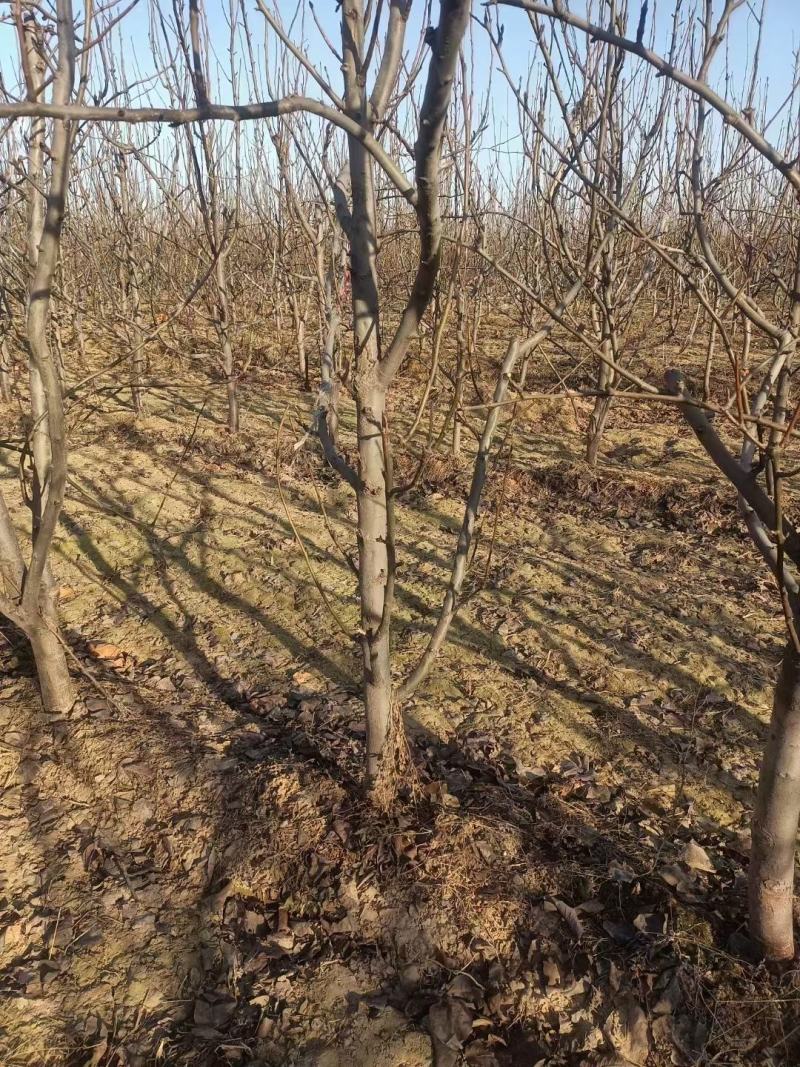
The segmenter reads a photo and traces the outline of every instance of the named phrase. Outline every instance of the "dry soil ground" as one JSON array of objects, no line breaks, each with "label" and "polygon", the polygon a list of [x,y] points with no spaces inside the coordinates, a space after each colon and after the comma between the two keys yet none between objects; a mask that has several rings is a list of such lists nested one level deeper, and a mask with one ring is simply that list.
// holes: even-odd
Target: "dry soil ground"
[{"label": "dry soil ground", "polygon": [[[769,580],[742,535],[731,496],[676,422],[620,407],[597,474],[581,462],[584,408],[532,403],[491,480],[466,602],[434,677],[406,709],[414,767],[393,811],[375,811],[359,793],[363,740],[355,649],[323,605],[277,492],[275,439],[284,413],[281,483],[316,577],[345,629],[356,628],[355,578],[332,540],[353,545],[354,503],[307,445],[292,452],[304,416],[295,393],[265,372],[249,383],[243,434],[233,442],[221,427],[218,399],[200,384],[156,391],[140,421],[106,404],[73,427],[72,479],[54,564],[81,700],[66,720],[42,715],[25,646],[7,629],[0,648],[0,1064],[285,1064],[407,1067],[464,1062],[484,1067],[614,1063],[791,1064],[800,1056],[800,1013],[794,972],[772,974],[748,961],[742,935],[748,816],[782,638],[778,605]],[[418,653],[444,585],[470,473],[466,466],[437,460],[400,512],[399,595],[395,642],[399,672]],[[13,455],[5,452],[2,490],[18,502]]]}]

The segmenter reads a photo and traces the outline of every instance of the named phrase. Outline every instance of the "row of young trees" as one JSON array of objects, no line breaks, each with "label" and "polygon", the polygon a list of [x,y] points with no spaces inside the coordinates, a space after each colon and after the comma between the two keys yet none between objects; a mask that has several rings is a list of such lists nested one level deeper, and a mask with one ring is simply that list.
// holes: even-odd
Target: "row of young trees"
[{"label": "row of young trees", "polygon": [[[668,25],[620,0],[596,0],[578,14],[561,3],[503,0],[473,10],[469,0],[440,0],[438,12],[412,10],[411,0],[342,0],[337,36],[311,5],[298,7],[288,29],[278,6],[229,0],[211,23],[200,0],[150,1],[148,64],[133,70],[120,36],[133,7],[11,2],[5,24],[18,40],[19,85],[3,85],[0,210],[0,382],[4,395],[27,405],[27,433],[17,456],[32,523],[24,538],[0,497],[0,612],[30,639],[46,708],[67,712],[75,698],[48,562],[69,476],[65,413],[102,391],[142,413],[168,366],[204,371],[224,388],[230,433],[247,417],[246,372],[260,360],[288,360],[300,388],[316,392],[313,427],[323,457],[353,491],[357,506],[358,631],[367,733],[366,774],[372,787],[387,778],[402,740],[402,704],[428,676],[460,604],[482,494],[498,429],[508,430],[521,399],[539,393],[592,400],[585,459],[595,465],[617,400],[676,407],[738,497],[742,519],[774,579],[788,634],[754,816],[750,885],[751,933],[767,957],[792,957],[794,856],[800,805],[800,535],[788,518],[800,406],[793,385],[800,310],[799,95],[793,87],[773,115],[759,68],[763,12],[741,11],[758,30],[745,71],[728,64],[724,45],[744,0],[674,5]],[[472,478],[446,590],[419,660],[404,680],[392,673],[397,530],[406,498],[433,452],[444,447],[471,458]],[[396,389],[417,389],[416,415],[401,435],[389,423]],[[512,21],[531,41],[523,78],[504,29]],[[355,436],[342,435],[337,411],[344,395],[356,406]],[[703,374],[691,385],[679,371],[687,353],[700,351]],[[398,449],[417,471],[406,486],[394,478]],[[325,52],[343,75],[340,89],[326,73]],[[487,350],[486,337],[504,329],[500,350]],[[306,50],[310,38],[320,42],[318,62]],[[503,123],[496,116],[502,99],[512,104]]]}]

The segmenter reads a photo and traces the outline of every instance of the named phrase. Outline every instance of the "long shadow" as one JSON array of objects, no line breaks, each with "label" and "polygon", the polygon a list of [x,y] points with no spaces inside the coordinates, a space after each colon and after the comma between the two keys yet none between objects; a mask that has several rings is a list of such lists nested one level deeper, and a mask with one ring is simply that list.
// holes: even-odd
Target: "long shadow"
[{"label": "long shadow", "polygon": [[[519,674],[519,656],[515,667],[503,662],[509,650],[505,643],[487,635],[484,628],[470,623],[463,614],[454,625],[452,639],[456,644],[493,656],[510,675]],[[265,615],[242,598],[233,596],[219,584],[208,580],[208,570],[194,565],[186,557],[186,539],[182,538],[180,549],[174,557],[194,582],[223,604],[231,604],[261,624]],[[691,673],[646,654],[625,649],[626,661],[656,677],[667,677],[673,685],[692,690],[697,687]],[[655,732],[648,732],[638,720],[612,703],[598,700],[595,694],[589,694],[600,716],[622,716],[625,728],[633,730],[648,744],[658,744],[659,738]],[[550,566],[563,575],[580,573],[582,581],[604,593],[613,592],[613,582],[601,578],[570,560],[569,564],[559,564],[550,559]],[[577,639],[586,651],[608,642],[600,628],[590,626],[583,618],[570,618],[584,636]],[[587,694],[573,684],[550,678],[545,672],[539,681],[574,701],[584,702]],[[542,606],[538,616],[529,613],[529,621],[536,632],[552,632],[551,622],[558,622],[558,614],[548,606]],[[429,608],[419,597],[401,587],[399,599],[401,608],[422,615],[429,614]],[[187,477],[202,486],[205,492],[213,493],[242,508],[242,502],[209,485],[208,477],[187,471]],[[442,566],[442,560],[412,544],[409,550],[417,560]],[[762,724],[738,705],[736,714],[753,731],[763,731]],[[183,637],[160,616],[156,621],[164,636]],[[663,605],[653,597],[642,597],[640,602],[663,614]],[[155,556],[164,545],[154,534],[148,534],[150,549]],[[295,640],[288,645],[295,655],[307,654],[308,649]],[[108,576],[120,581],[106,561],[99,559],[95,561]],[[284,645],[290,636],[284,628],[276,629],[273,624],[272,632]],[[214,677],[213,664],[205,663],[206,675],[217,683],[229,681]],[[593,736],[595,743],[606,740],[601,727]],[[725,656],[719,662],[729,668],[734,662]],[[570,650],[562,646],[561,651],[566,661],[570,660]],[[737,784],[723,777],[720,782],[729,788]],[[452,517],[439,514],[440,520],[452,524]],[[274,524],[277,517],[267,512],[261,512]],[[531,563],[542,566],[542,558],[531,557]],[[114,500],[106,495],[105,504],[113,508]],[[130,595],[135,595],[136,589],[122,585]],[[102,496],[101,486],[93,485],[95,493]],[[344,567],[337,559],[335,566]],[[574,661],[571,669],[578,671]]]},{"label": "long shadow", "polygon": [[[187,468],[181,472],[183,480],[201,487],[205,491],[233,506],[242,509],[242,502],[211,481],[208,475]],[[410,554],[416,561],[436,565],[445,574],[448,560],[421,549],[415,541],[401,544],[403,554]],[[565,573],[568,567],[580,574],[585,583],[609,592],[614,591],[614,583],[572,562],[562,565]],[[666,625],[670,624],[669,616],[664,610],[663,598],[648,595],[641,589],[636,590],[636,602],[642,607],[646,607],[661,615]],[[284,518],[250,503],[247,508],[267,521],[274,527],[278,525],[283,533],[290,535],[292,530]],[[304,493],[295,483],[290,490],[294,502],[302,507],[315,508],[317,503],[310,493]],[[427,508],[425,514],[426,519],[451,527],[455,524],[453,517]],[[523,554],[520,558],[538,566],[558,566],[553,560],[554,550],[550,551],[548,560],[524,553],[522,548]],[[726,657],[721,657],[719,651],[710,649],[709,653],[723,666],[730,668],[734,661]],[[683,619],[682,624],[688,628],[696,629],[701,633],[707,633],[708,629],[690,619]],[[352,529],[352,520],[336,513],[336,523]],[[328,556],[330,563],[335,567],[346,571],[344,563],[334,556]],[[261,479],[266,486],[274,486],[274,481],[268,476]],[[93,488],[96,495],[102,495],[103,489],[94,483]],[[114,507],[110,497],[106,497],[107,506]],[[675,678],[675,685],[679,683],[678,671]],[[515,551],[520,552],[520,546],[515,546]],[[683,682],[692,681],[684,677]]]},{"label": "long shadow", "polygon": [[[417,725],[425,755],[417,758],[426,782],[454,776],[459,818],[496,812],[520,834],[528,867],[543,866],[555,874],[566,867],[576,880],[564,879],[563,889],[577,890],[577,876],[594,878],[599,897],[615,920],[630,922],[643,902],[607,876],[609,862],[635,869],[635,884],[656,892],[638,838],[638,827],[629,800],[620,812],[593,818],[581,799],[559,804],[560,781],[532,789],[521,786],[508,759],[494,753],[476,756],[465,744],[445,745]],[[203,799],[207,838],[222,857],[211,880],[246,857],[249,839],[245,831],[257,804],[261,784],[285,764],[298,770],[305,779],[332,780],[344,793],[346,806],[361,835],[356,842],[374,849],[371,872],[384,897],[390,897],[396,882],[413,883],[434,896],[438,884],[426,875],[424,863],[391,856],[393,835],[413,832],[424,854],[424,841],[433,841],[438,811],[422,805],[380,818],[362,802],[353,784],[361,754],[361,741],[351,739],[346,749],[306,728],[276,723],[261,733],[256,755],[257,781],[250,792],[240,779],[252,742],[242,739],[240,752],[234,744],[235,772],[210,770],[216,783],[212,797]],[[151,559],[163,561],[157,576],[177,614],[186,616],[188,604],[168,572],[175,562],[197,588],[250,618],[299,659],[314,661],[337,685],[347,681],[337,664],[280,626],[259,608],[209,576],[202,557],[198,565],[187,557],[193,532],[186,530],[176,544],[152,531],[144,537]],[[141,731],[133,756],[144,766],[143,781],[155,780],[165,762],[179,781],[190,787],[208,760],[225,762],[213,749],[201,755],[202,744],[194,724],[178,722],[139,694],[132,710]],[[76,517],[69,515],[70,528],[93,567],[120,597],[145,611],[167,641],[193,659],[211,684],[224,689],[232,679],[222,677],[193,632],[184,630],[116,568]],[[457,642],[500,660],[510,646],[464,616],[453,629]],[[608,700],[589,693],[600,714],[613,718],[657,752],[663,748],[663,737]],[[202,895],[213,887],[205,876],[190,893],[197,893],[196,911],[182,936],[190,952],[201,947],[207,915]],[[299,844],[285,875],[286,887],[313,886],[312,845]],[[358,931],[345,942],[329,936],[323,953],[307,960],[311,968],[351,951],[368,954],[368,936],[359,941]],[[416,996],[399,1001],[418,1023],[443,992],[444,982],[430,980]],[[238,988],[243,1007],[230,1026],[234,1036],[253,1042],[254,1021],[245,1004],[252,987],[246,981]],[[635,660],[689,688],[698,688],[690,674],[645,652]],[[60,757],[77,767],[97,761],[76,730],[65,741]],[[201,1055],[212,1054],[190,1025],[169,1022],[166,1036]],[[539,684],[578,702],[588,694],[572,681],[562,681],[535,667],[532,674]],[[99,858],[89,851],[89,865],[118,858],[131,875],[130,852],[124,841],[106,842]],[[528,605],[529,621],[539,632],[547,632],[560,617],[551,607]],[[728,926],[740,917],[736,909],[719,923],[713,898],[703,913],[714,921],[718,943],[724,944]],[[640,956],[629,942],[616,957],[633,972],[652,947],[639,940]],[[589,650],[608,641],[600,628],[581,621],[582,647]],[[130,745],[135,734],[130,723],[109,721],[107,737]],[[37,835],[46,816],[39,794],[32,796],[28,832]],[[267,979],[297,973],[295,961],[278,959],[261,972]],[[216,955],[204,982],[228,981],[230,968]],[[529,955],[535,926],[519,929],[516,939],[523,960]],[[400,608],[430,614],[422,598],[406,591]],[[564,955],[574,956],[566,931],[546,927]],[[583,567],[581,580],[608,594],[612,585]],[[245,960],[256,948],[253,941],[231,930]],[[502,668],[510,675],[532,671],[519,657]],[[383,934],[389,944],[398,936],[392,920],[386,920]],[[551,564],[562,577],[576,571],[572,562]],[[496,1032],[510,1036],[514,1026],[496,1018]],[[486,886],[487,897],[501,899],[505,888]],[[417,550],[415,559],[436,562],[436,555]],[[113,877],[98,866],[99,887]],[[604,739],[610,756],[615,749],[599,727],[597,740]],[[454,961],[436,964],[450,978]],[[122,873],[116,877],[123,895],[129,888]],[[107,492],[100,502],[112,507],[115,499]],[[82,830],[72,839],[77,846],[85,841]],[[667,897],[647,897],[646,903],[662,903]],[[243,798],[241,816],[230,817]],[[580,666],[572,659],[569,669],[577,675]],[[40,851],[45,864],[51,845]]]},{"label": "long shadow", "polygon": [[[20,808],[16,826],[5,816],[8,839],[13,842],[16,869],[8,887],[26,934],[17,956],[6,957],[0,975],[3,997],[32,1003],[59,996],[76,1007],[62,1018],[54,1015],[45,1032],[32,1013],[8,1034],[7,1063],[85,1063],[108,1042],[108,1056],[124,1045],[133,1056],[140,1036],[148,1059],[160,1039],[142,1020],[165,1015],[164,990],[177,991],[176,972],[187,974],[207,946],[208,893],[224,867],[225,848],[235,843],[237,833],[219,830],[235,809],[244,784],[216,749],[203,743],[194,726],[150,703],[140,690],[119,686],[113,671],[102,672],[95,666],[110,700],[106,705],[91,689],[68,718],[48,722],[37,708],[32,660],[23,648],[19,667],[5,675],[21,689],[12,720],[23,758],[17,769],[18,788],[6,788],[4,800]],[[201,824],[207,847],[189,869],[181,866],[183,858],[194,853],[198,832],[192,821]],[[199,979],[193,979],[177,1002],[192,1002]]]},{"label": "long shadow", "polygon": [[[427,801],[410,801],[384,815],[366,805],[353,783],[361,760],[361,743],[347,740],[347,732],[336,719],[287,730],[283,722],[267,722],[259,735],[257,761],[252,764],[252,736],[233,741],[224,758],[236,761],[235,771],[204,768],[193,726],[177,730],[160,709],[139,698],[132,709],[140,730],[134,756],[155,771],[172,763],[189,786],[203,773],[214,776],[216,795],[202,799],[205,839],[221,858],[212,880],[196,877],[171,899],[159,922],[180,926],[180,945],[169,948],[176,961],[205,954],[204,976],[193,979],[179,998],[191,1012],[186,1023],[154,1006],[143,1014],[144,1044],[128,1048],[145,1052],[147,1039],[178,1055],[208,1056],[215,1041],[232,1040],[255,1052],[259,1016],[248,1004],[257,995],[323,977],[329,965],[345,962],[363,984],[367,1004],[392,1004],[423,1030],[431,1007],[445,997],[460,972],[465,971],[489,994],[474,1008],[506,1043],[497,1050],[502,1067],[515,1067],[520,1054],[538,1042],[555,1053],[553,1028],[516,1021],[512,986],[553,988],[542,979],[542,948],[558,965],[562,985],[586,975],[606,997],[591,1007],[598,1024],[615,997],[606,976],[576,945],[565,922],[542,911],[543,896],[514,893],[526,917],[512,934],[517,956],[488,950],[443,901],[437,874],[427,874],[428,858],[451,848],[447,831],[440,828],[441,810]],[[573,796],[564,804],[559,795],[569,781],[556,778],[532,787],[522,786],[509,759],[500,753],[442,744],[429,734],[419,737],[415,759],[422,783],[448,781],[459,804],[455,818],[505,826],[519,837],[521,852],[512,869],[545,872],[560,897],[579,904],[580,885],[590,880],[603,917],[583,919],[595,936],[606,937],[602,961],[614,960],[622,977],[652,968],[653,941],[635,932],[621,944],[602,931],[601,918],[627,930],[644,907],[670,909],[670,893],[650,871],[652,857],[643,849],[637,821],[653,817],[630,803],[613,815],[599,815]],[[244,930],[236,915],[254,902],[221,880],[243,862],[252,864],[252,812],[265,782],[285,771],[299,774],[305,793],[327,797],[329,781],[344,794],[344,803],[329,811],[323,840],[294,837],[275,902],[262,908],[270,925],[283,897],[307,901],[290,911],[290,925],[298,924],[299,949],[264,959],[264,940]],[[361,885],[374,885],[380,924],[377,944],[374,923],[362,927],[360,917],[343,933],[326,933],[330,912],[316,909],[314,898],[343,888],[355,869]],[[412,989],[408,984],[408,932],[397,916],[397,899],[441,910],[441,924],[424,932],[433,952]],[[136,878],[134,843],[106,838],[100,841],[100,858],[90,851],[88,877],[97,877],[96,891],[109,894],[112,881],[126,898],[125,877],[105,874],[96,861],[118,862]],[[196,993],[222,988],[232,991],[237,1007],[216,1035],[206,1035],[190,1019]],[[477,866],[469,900],[487,908],[509,907],[509,884],[491,856]],[[715,926],[715,944],[725,946],[728,930],[742,920],[740,908],[732,906],[721,920],[714,893],[693,908]],[[137,731],[131,722],[110,722],[105,736],[129,749]],[[331,849],[324,841],[338,839],[334,819],[347,819],[349,840],[320,866],[314,857]],[[234,950],[207,956],[209,920]],[[392,843],[399,834],[416,842],[417,856],[412,861],[397,855]],[[657,966],[690,966],[684,949],[671,955],[663,950]],[[86,756],[74,731],[63,759],[82,762]],[[632,872],[630,891],[607,873],[612,864]],[[453,957],[451,927],[466,939]],[[65,976],[54,981],[69,981],[70,950],[63,957]],[[297,1038],[285,1037],[286,1051],[299,1052]],[[384,977],[377,985],[371,976],[379,959]],[[194,813],[179,802],[175,821]],[[82,967],[91,966],[91,950],[84,946]],[[247,765],[255,768],[255,779],[241,779]],[[119,1043],[127,1043],[122,1009]],[[86,838],[75,837],[86,856]]]},{"label": "long shadow", "polygon": [[[522,1048],[538,1039],[555,1054],[553,1027],[515,1021],[513,986],[553,991],[552,960],[558,960],[559,984],[568,987],[584,976],[605,995],[589,1009],[600,1024],[621,988],[638,990],[633,975],[696,966],[700,982],[707,970],[707,959],[685,947],[677,948],[635,928],[634,921],[648,907],[671,915],[674,894],[656,873],[654,858],[637,823],[652,824],[652,815],[621,792],[624,806],[611,816],[570,792],[566,803],[559,797],[570,781],[556,778],[531,788],[521,785],[508,759],[442,743],[429,735],[420,738],[414,758],[422,784],[447,781],[459,803],[453,819],[513,830],[521,852],[513,863],[514,872],[535,871],[551,893],[578,904],[590,893],[603,914],[595,919],[596,908],[580,920],[603,951],[586,954],[555,909],[542,908],[548,893],[511,890],[507,877],[490,855],[473,869],[474,879],[468,894],[471,906],[507,908],[513,899],[525,915],[512,932],[513,951],[492,949],[469,924],[438,881],[440,867],[429,860],[453,847],[439,807],[425,800],[408,800],[389,813],[378,813],[349,789],[341,771],[353,762],[344,741],[334,741],[333,760],[322,730],[287,732],[276,726],[259,769],[266,775],[287,766],[299,773],[309,795],[324,795],[329,780],[346,789],[346,805],[321,838],[306,842],[298,835],[283,862],[282,884],[292,899],[307,901],[297,918],[306,932],[326,925],[315,901],[317,883],[337,894],[355,866],[361,886],[373,886],[381,918],[377,940],[374,925],[354,917],[344,933],[316,937],[299,950],[299,957],[274,960],[252,986],[246,981],[241,991],[247,995],[288,977],[299,983],[345,957],[351,969],[369,983],[377,953],[385,978],[359,995],[369,1005],[392,1004],[423,1028],[431,1007],[447,996],[451,983],[463,972],[495,997],[481,997],[476,1011],[506,1043],[496,1049],[499,1064],[516,1067]],[[714,929],[713,954],[742,922],[742,900],[735,895],[723,916],[717,905],[717,889],[697,887],[701,896],[688,905],[696,921],[709,921]],[[409,945],[407,928],[397,916],[397,900],[413,900],[417,917],[431,911],[441,917],[437,925],[418,929],[418,957]],[[673,828],[663,825],[664,864],[693,832],[687,826],[675,841]],[[392,844],[398,836],[414,843],[414,858],[397,855]],[[243,953],[257,951],[258,944],[232,928]],[[422,973],[409,988],[405,973],[416,964]],[[326,726],[341,739],[347,733],[333,721]],[[337,845],[343,819],[347,826],[344,847]],[[609,962],[618,968],[616,981],[609,983]],[[463,939],[457,950],[452,943],[453,927]],[[626,873],[624,882],[610,872],[615,869]],[[541,969],[550,959],[550,978]],[[314,859],[329,854],[322,867]]]},{"label": "long shadow", "polygon": [[[190,536],[181,533],[177,552],[172,546],[173,535],[169,535],[168,551],[197,586],[224,605],[231,605],[262,625],[266,617],[264,613],[217,582],[209,581],[207,568],[193,564],[186,556]],[[452,639],[456,644],[496,658],[502,669],[513,676],[520,671],[519,659],[510,667],[504,661],[510,646],[492,635],[487,639],[484,627],[474,624],[463,614],[455,624]],[[208,680],[224,688],[231,680],[220,677],[213,664],[201,650],[194,635],[175,626],[159,608],[148,601],[140,606],[150,612],[163,635],[197,659]],[[697,685],[690,673],[672,664],[666,664],[647,654],[624,649],[625,660],[658,677],[667,677],[673,685],[694,689]],[[585,585],[606,593],[613,591],[613,583],[574,563],[559,564],[551,558],[548,565],[563,576],[579,573]],[[116,584],[119,591],[136,602],[137,591],[134,584],[121,578],[94,544],[89,555],[98,569]],[[180,474],[210,493],[242,509],[242,503],[217,485],[211,486],[208,476],[187,469]],[[591,626],[582,618],[570,618],[583,635],[579,640],[584,650],[592,650],[598,644],[608,643],[600,628]],[[533,629],[540,633],[552,632],[552,622],[558,622],[558,614],[547,605],[529,612],[528,619]],[[540,679],[542,684],[558,690],[569,699],[579,701],[588,695],[573,684],[553,679],[544,672]],[[400,588],[400,606],[403,611],[413,610],[417,615],[429,615],[429,608],[419,596]],[[306,656],[310,650],[284,628],[276,628],[273,621],[272,633],[297,656]],[[445,568],[444,560],[412,543],[403,547],[415,560]],[[167,538],[160,539],[151,531],[146,534],[152,558],[164,560]],[[162,567],[161,580],[170,599],[181,611],[183,607],[174,583],[165,578]],[[661,602],[651,596],[642,596],[639,590],[638,597],[640,605],[659,611],[668,625]],[[287,523],[259,507],[258,512],[273,526],[278,525],[285,534],[289,531]],[[736,712],[752,730],[762,730],[761,723],[737,705]],[[620,709],[616,705],[599,701],[589,693],[601,713],[620,716]],[[117,502],[96,483],[91,487],[106,506],[113,508]],[[453,517],[429,510],[425,516],[452,526]],[[574,673],[579,672],[569,649],[562,645],[560,651]],[[312,506],[311,497],[293,485],[292,497]],[[625,727],[634,728],[641,736],[643,727],[635,718],[629,717]],[[733,661],[714,652],[721,665],[731,667]],[[541,568],[543,559],[531,555],[530,562]],[[644,740],[650,743],[658,740],[657,736],[644,735]],[[347,519],[337,516],[337,522],[353,525]],[[333,565],[343,569],[341,561],[333,559]],[[595,741],[602,739],[602,730],[598,730]],[[237,554],[245,562],[245,551]],[[84,544],[89,535],[83,530]]]},{"label": "long shadow", "polygon": [[[204,680],[222,690],[230,686],[233,679],[221,677],[215,665],[201,647],[193,628],[183,629],[171,620],[165,611],[140,591],[137,585],[122,576],[112,562],[106,558],[85,527],[66,510],[63,521],[95,570],[131,604],[143,610],[156,629],[181,653]],[[352,678],[317,646],[306,645],[262,610],[238,594],[224,587],[199,566],[187,558],[182,541],[175,549],[170,542],[169,561],[165,563],[160,579],[163,587],[180,612],[187,614],[174,584],[168,577],[170,564],[176,563],[198,588],[209,593],[220,603],[247,616],[300,660],[314,663],[332,681],[341,686],[352,687]],[[153,530],[146,534],[147,545],[153,558],[164,558],[164,541]]]}]

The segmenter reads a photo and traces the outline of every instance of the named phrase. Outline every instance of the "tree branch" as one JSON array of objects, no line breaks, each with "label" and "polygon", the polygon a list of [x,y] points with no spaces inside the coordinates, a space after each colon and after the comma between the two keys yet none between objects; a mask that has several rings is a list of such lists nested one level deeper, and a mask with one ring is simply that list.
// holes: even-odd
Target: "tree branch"
[{"label": "tree branch", "polygon": [[0,118],[42,117],[69,120],[129,123],[165,122],[174,126],[203,121],[250,121],[263,118],[274,118],[298,112],[313,114],[328,121],[359,141],[372,156],[408,203],[416,207],[419,194],[377,140],[354,119],[319,101],[304,96],[288,96],[276,100],[237,105],[209,104],[203,107],[187,108],[152,107],[113,107],[51,104],[42,102],[21,101],[13,103],[0,103]]},{"label": "tree branch", "polygon": [[559,5],[555,7],[529,0],[489,0],[487,6],[505,6],[517,8],[557,20],[582,31],[592,37],[636,55],[650,64],[661,74],[690,90],[707,103],[722,116],[725,122],[734,128],[787,179],[794,189],[800,193],[800,172],[788,161],[730,104],[716,93],[704,82],[677,68],[661,56],[637,41],[626,38],[592,23]]}]

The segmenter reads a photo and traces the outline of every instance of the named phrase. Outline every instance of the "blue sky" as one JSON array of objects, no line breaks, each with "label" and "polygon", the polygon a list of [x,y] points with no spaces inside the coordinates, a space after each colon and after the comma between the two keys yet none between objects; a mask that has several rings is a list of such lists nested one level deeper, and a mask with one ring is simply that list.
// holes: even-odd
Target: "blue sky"
[{"label": "blue sky", "polygon": [[[791,79],[792,53],[800,44],[800,2],[796,0],[767,0],[762,67],[776,95],[787,92]],[[504,49],[514,67],[521,70],[535,52],[525,13],[505,8],[501,16],[506,28]],[[124,18],[121,32],[127,48],[133,49],[141,61],[146,61],[148,52],[148,19],[147,0],[139,0],[138,6]],[[741,68],[745,64],[755,38],[755,25],[746,5],[735,14],[729,38],[730,55],[733,64]],[[340,75],[310,18],[306,16],[304,34],[296,23],[295,40],[304,39],[305,46],[315,62],[326,61],[334,83],[340,83]],[[226,44],[228,0],[206,0],[206,12],[212,36]],[[0,26],[0,52],[4,77],[16,64],[16,43],[13,29]],[[665,50],[674,3],[662,1],[656,5],[657,43],[658,50]],[[335,42],[338,28],[338,14],[333,0],[317,0],[316,13]],[[279,0],[278,8],[287,26],[297,11],[296,3]],[[415,0],[412,10],[412,24],[414,29],[420,25],[425,2]],[[257,28],[264,21],[252,0],[247,5],[251,24]],[[577,12],[586,11],[584,0],[573,0],[571,7]],[[482,18],[483,9],[480,0],[475,0],[474,13]],[[633,24],[638,13],[638,0],[631,0]],[[170,10],[169,0],[163,0],[163,9]],[[9,4],[0,0],[0,11]],[[688,8],[688,0],[683,0],[683,10]],[[476,40],[482,35],[476,26]],[[83,6],[76,0],[76,11]],[[715,7],[721,8],[721,0],[717,0]]]},{"label": "blue sky", "polygon": [[[790,89],[793,67],[793,53],[800,43],[800,0],[767,0],[761,71],[769,83],[768,110],[774,109]],[[504,53],[515,77],[524,78],[531,67],[537,63],[535,43],[525,13],[504,7],[500,16],[505,28]],[[333,88],[341,90],[341,76],[336,60],[332,57],[308,13],[302,25],[296,18],[297,4],[279,0],[278,8],[287,27],[295,18],[293,39],[303,46],[314,62],[327,68]],[[126,16],[118,31],[131,71],[135,55],[142,73],[152,73],[153,67],[148,36],[148,0],[139,0],[138,6]],[[727,57],[737,82],[743,83],[756,33],[755,22],[746,5],[734,15],[727,47]],[[513,123],[505,119],[514,109],[513,97],[501,77],[493,75],[493,113],[484,143],[504,141],[513,131]],[[476,89],[479,94],[486,88],[494,61],[481,26],[475,25],[472,34]],[[229,0],[205,0],[211,40],[221,52],[227,49]],[[9,86],[14,83],[17,66],[15,34],[10,26],[0,26],[0,69]],[[674,2],[656,2],[656,50],[666,52]],[[338,35],[338,14],[333,0],[317,0],[317,15],[335,43]],[[414,0],[408,39],[414,49],[425,9],[424,0]],[[251,26],[261,35],[266,28],[253,0],[248,0],[247,9]],[[217,99],[223,102],[231,97],[226,85],[217,89]],[[585,0],[573,0],[571,7],[578,12],[585,11]],[[721,67],[717,64],[717,87],[727,96],[726,87],[720,81]],[[638,14],[639,0],[631,0],[634,25]],[[484,8],[475,0],[474,13],[482,18]],[[313,84],[308,90],[309,95],[321,95]],[[171,9],[170,0],[161,0],[166,11]],[[683,0],[681,11],[689,8],[689,0]],[[626,63],[635,65],[638,61],[628,57]],[[154,99],[164,99],[160,92],[155,92]],[[251,95],[243,89],[242,100]],[[716,0],[715,8],[721,8],[721,0]]]},{"label": "blue sky", "polygon": [[[800,44],[800,2],[796,0],[767,0],[761,69],[770,82],[775,99],[787,92],[790,85],[794,51]],[[535,50],[525,13],[505,7],[500,15],[506,27],[504,49],[514,67],[520,70],[533,59]],[[755,22],[745,6],[734,15],[729,36],[729,53],[732,66],[744,69],[755,40]],[[293,39],[302,40],[313,61],[326,63],[336,88],[340,86],[341,77],[310,18],[306,16],[304,34],[296,21]],[[147,35],[148,17],[146,0],[140,0],[138,7],[127,16],[124,25],[124,37],[142,60],[148,49]],[[228,0],[206,0],[206,12],[212,36],[226,44]],[[674,3],[662,0],[649,8],[655,7],[657,28],[656,45],[658,50],[666,50]],[[319,0],[315,6],[317,17],[336,43],[339,18],[334,0]],[[296,3],[279,0],[278,9],[287,26],[298,11]],[[425,3],[415,0],[412,10],[412,29],[419,27]],[[251,24],[256,27],[264,21],[252,1],[247,5]],[[585,12],[586,4],[580,0],[573,0],[571,6],[577,13]],[[632,22],[635,26],[638,10],[638,0],[632,0]],[[475,0],[474,13],[482,18],[483,10],[479,0]],[[482,36],[479,27],[475,27],[476,40]],[[488,54],[481,48],[481,59],[488,59]],[[684,0],[681,9],[686,10],[689,4]],[[717,0],[715,7],[721,8],[721,0]]]}]

